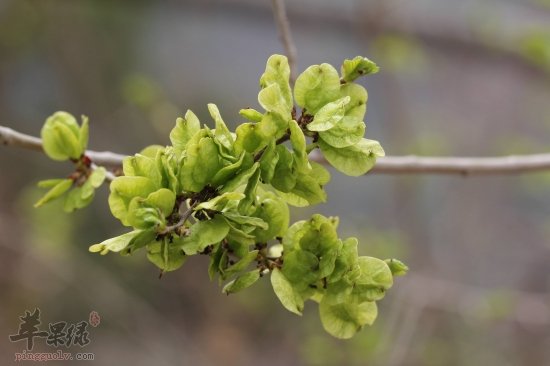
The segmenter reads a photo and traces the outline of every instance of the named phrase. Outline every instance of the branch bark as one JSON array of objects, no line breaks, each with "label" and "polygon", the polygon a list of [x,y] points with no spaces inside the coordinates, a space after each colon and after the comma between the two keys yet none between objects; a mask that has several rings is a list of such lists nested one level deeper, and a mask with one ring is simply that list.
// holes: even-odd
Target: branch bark
[{"label": "branch bark", "polygon": [[[30,150],[44,152],[41,139],[36,137],[24,134],[4,126],[0,126],[0,144],[8,146],[12,146]],[[104,152],[86,151],[86,155],[92,160],[92,169],[97,169],[99,164],[107,167],[114,168],[121,166],[124,155],[117,154],[110,152]],[[106,171],[106,180],[111,181],[117,177],[112,172]]]},{"label": "branch bark", "polygon": [[[422,157],[413,155],[407,156],[389,156],[378,159],[376,165],[368,174],[426,174],[449,175],[461,175],[465,176],[476,175],[496,175],[519,174],[550,171],[550,153],[508,156],[498,157]],[[43,151],[41,139],[18,132],[10,128],[0,126],[0,144],[36,151]],[[86,154],[96,164],[116,168],[121,166],[124,155],[106,151],[100,152],[88,150]],[[325,164],[327,163],[319,152],[315,151],[310,156],[312,160]]]},{"label": "branch bark", "polygon": [[372,171],[373,173],[384,174],[429,174],[452,175],[461,175],[465,176],[474,175],[505,175],[550,171],[550,153],[542,154],[518,155],[498,157],[421,157],[412,155],[408,156],[390,156],[379,159]]}]

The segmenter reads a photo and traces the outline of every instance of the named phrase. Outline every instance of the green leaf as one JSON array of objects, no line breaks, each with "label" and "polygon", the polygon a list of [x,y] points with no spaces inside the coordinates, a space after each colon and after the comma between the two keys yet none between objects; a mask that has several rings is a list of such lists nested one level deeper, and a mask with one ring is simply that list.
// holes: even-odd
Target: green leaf
[{"label": "green leaf", "polygon": [[293,107],[291,89],[289,84],[290,70],[287,58],[284,55],[271,55],[267,62],[265,71],[260,79],[260,85],[262,89],[259,94],[258,98],[260,103],[266,110],[278,113],[282,116],[289,115]]},{"label": "green leaf", "polygon": [[311,252],[303,250],[295,250],[290,252],[284,252],[284,261],[282,271],[283,273],[290,283],[302,289],[306,288],[320,279],[319,274],[319,259]]},{"label": "green leaf", "polygon": [[237,214],[230,212],[227,212],[222,215],[229,220],[240,225],[244,225],[253,226],[260,229],[267,229],[268,225],[262,218],[258,217],[246,216]]},{"label": "green leaf", "polygon": [[156,241],[157,233],[155,229],[151,229],[147,230],[140,230],[141,232],[136,235],[131,241],[129,245],[120,252],[121,255],[130,255],[137,250],[142,248]]},{"label": "green leaf", "polygon": [[375,302],[353,303],[346,303],[332,304],[323,298],[319,305],[320,317],[324,328],[327,332],[335,337],[342,339],[349,339],[365,325],[371,325],[377,317],[377,308]]},{"label": "green leaf", "polygon": [[215,187],[222,185],[228,181],[229,179],[234,177],[241,168],[249,168],[252,164],[252,158],[250,154],[243,152],[237,161],[231,164],[225,166],[216,173],[212,179],[212,185]]},{"label": "green leaf", "polygon": [[84,201],[81,197],[81,187],[76,187],[67,194],[64,199],[63,210],[63,211],[68,213],[72,212],[78,208],[78,207],[82,207],[86,205],[86,201],[90,201],[90,199]]},{"label": "green leaf", "polygon": [[316,112],[312,121],[307,125],[307,129],[311,131],[318,131],[316,132],[326,131],[331,129],[339,123],[343,118],[345,114],[345,106],[350,102],[350,98],[351,97],[347,96],[325,105]]},{"label": "green leaf", "polygon": [[294,250],[299,247],[299,242],[305,233],[310,227],[310,223],[305,220],[300,220],[291,225],[284,236],[283,239],[284,252],[287,253]]},{"label": "green leaf", "polygon": [[45,180],[42,180],[37,183],[37,186],[40,188],[51,188],[55,186],[66,179],[49,179]]},{"label": "green leaf", "polygon": [[336,69],[331,65],[324,63],[325,64],[311,66],[297,77],[294,89],[294,95],[296,103],[303,108],[305,108],[309,114],[314,114],[323,106],[339,98],[340,86],[340,78]]},{"label": "green leaf", "polygon": [[208,270],[209,277],[211,281],[215,278],[216,274],[218,274],[219,273],[220,263],[222,256],[225,251],[222,247],[221,245],[216,245],[210,257],[210,260]]},{"label": "green leaf", "polygon": [[396,259],[392,258],[393,259],[386,259],[385,262],[387,264],[391,271],[393,276],[401,276],[405,275],[408,271],[409,269],[407,265],[406,265],[402,262]]},{"label": "green leaf", "polygon": [[346,82],[351,82],[360,77],[379,72],[379,68],[376,64],[365,57],[358,56],[351,60],[347,59],[343,62],[341,69],[342,79]]},{"label": "green leaf", "polygon": [[87,206],[92,202],[95,192],[90,180],[87,180],[82,186],[76,187],[69,192],[65,199],[63,210],[66,212],[73,212],[74,210],[83,208]]},{"label": "green leaf", "polygon": [[120,252],[131,244],[132,240],[142,233],[142,230],[135,230],[116,237],[108,239],[98,244],[95,244],[89,247],[89,252],[99,252],[103,255],[107,254],[109,251],[114,252]]},{"label": "green leaf", "polygon": [[294,159],[292,154],[285,146],[281,145],[277,145],[275,149],[277,154],[279,157],[277,164],[274,171],[274,174],[271,180],[271,185],[279,191],[284,192],[289,192],[296,185],[297,175],[293,168],[294,163]]},{"label": "green leaf", "polygon": [[163,188],[148,195],[147,198],[137,197],[133,198],[130,203],[128,209],[127,221],[133,227],[141,229],[147,229],[154,226],[159,227],[165,227],[166,219],[174,210],[176,198],[175,194],[171,191],[165,188]]},{"label": "green leaf", "polygon": [[321,215],[314,215],[310,221],[310,228],[303,235],[300,239],[299,245],[302,249],[310,252],[320,257],[329,251],[335,249],[339,250],[341,244],[339,241],[335,228],[332,224],[329,219]]},{"label": "green leaf", "polygon": [[350,295],[345,301],[349,301],[359,303],[382,300],[384,298],[386,290],[380,287],[373,286],[369,285],[355,285]]},{"label": "green leaf", "polygon": [[373,140],[362,139],[358,144],[343,148],[334,148],[323,141],[319,139],[319,145],[324,156],[330,164],[338,170],[349,176],[359,176],[364,174],[370,170],[375,165],[376,157],[384,156],[384,151],[378,142]]},{"label": "green leaf", "polygon": [[236,132],[236,140],[234,145],[235,153],[240,154],[244,151],[251,153],[255,153],[256,152],[267,145],[268,137],[263,133],[259,127],[261,125],[258,123],[243,123],[237,127]]},{"label": "green leaf", "polygon": [[234,243],[239,250],[235,254],[241,255],[246,252],[248,252],[248,246],[255,244],[255,237],[249,233],[255,228],[253,226],[239,225],[223,216],[226,222],[229,227],[229,232],[227,236],[227,239],[230,244]]},{"label": "green leaf", "polygon": [[185,115],[185,118],[181,118],[181,117],[176,120],[176,125],[170,134],[170,139],[173,146],[178,150],[183,152],[186,148],[187,144],[192,137],[200,130],[200,122],[196,115],[190,110],[188,110]]},{"label": "green leaf", "polygon": [[245,197],[244,193],[234,192],[226,192],[207,201],[201,203],[194,208],[195,211],[205,209],[209,210],[222,211],[228,203],[230,201],[239,201]]},{"label": "green leaf", "polygon": [[334,282],[327,282],[323,296],[324,303],[333,305],[346,302],[349,303],[360,303],[366,300],[358,301],[359,297],[351,295],[355,287],[355,284],[349,282],[345,279],[341,279],[340,281]]},{"label": "green leaf", "polygon": [[[156,171],[160,172],[160,187],[165,187],[175,192],[180,192],[182,189],[179,180],[181,162],[181,158],[177,156],[173,147],[167,147],[158,152],[155,158]],[[152,172],[151,176],[154,177],[157,173]]]},{"label": "green leaf", "polygon": [[242,258],[234,264],[226,269],[222,278],[227,278],[244,270],[253,262],[255,261],[257,257],[259,252],[258,250],[255,250],[248,253]]},{"label": "green leaf", "polygon": [[291,284],[285,276],[279,269],[275,268],[271,274],[271,283],[274,291],[276,295],[284,307],[288,310],[298,315],[302,315],[304,305],[303,300],[300,295],[295,292]]},{"label": "green leaf", "polygon": [[60,180],[53,180],[43,181],[39,182],[39,186],[43,187],[50,186],[53,184],[55,184],[40,200],[35,203],[34,207],[36,208],[41,206],[48,202],[49,202],[58,198],[66,192],[72,187],[73,183],[73,179],[62,179]]},{"label": "green leaf", "polygon": [[245,197],[240,201],[237,208],[239,212],[245,215],[249,215],[251,210],[253,209],[252,206],[256,201],[257,197],[256,193],[259,182],[260,175],[261,174],[259,167],[249,179],[244,190]]},{"label": "green leaf", "polygon": [[281,237],[285,234],[289,224],[289,210],[287,205],[282,201],[274,197],[275,198],[269,198],[262,200],[255,214],[259,218],[267,223],[269,227],[256,229],[254,233],[258,242],[264,243],[276,237]]},{"label": "green leaf", "polygon": [[[239,258],[243,258],[244,257],[249,253],[250,247],[251,244],[245,241],[239,241],[232,238],[228,234],[227,240],[227,244],[228,252],[230,252],[235,256]],[[230,233],[231,235],[231,231],[230,229]]]},{"label": "green leaf", "polygon": [[233,178],[226,183],[220,191],[222,193],[229,192],[233,191],[247,183],[251,177],[255,174],[256,171],[259,167],[259,163],[254,163],[252,166],[242,171]]},{"label": "green leaf", "polygon": [[88,180],[93,188],[97,188],[101,186],[105,180],[106,176],[106,169],[103,167],[98,167],[92,172],[88,178]]},{"label": "green leaf", "polygon": [[286,102],[278,85],[276,84],[271,84],[265,88],[260,91],[258,95],[258,100],[261,106],[268,112],[276,113],[281,116],[285,116],[290,113],[290,110],[287,110]]},{"label": "green leaf", "polygon": [[106,172],[105,168],[99,167],[92,172],[85,182],[81,186],[77,186],[72,189],[65,198],[63,210],[66,212],[72,212],[77,209],[85,207],[91,203],[93,199],[95,191],[103,182],[105,180]]},{"label": "green leaf", "polygon": [[319,263],[320,270],[319,271],[319,278],[323,278],[327,277],[332,274],[335,268],[335,263],[340,251],[342,246],[342,242],[338,239],[335,244],[333,248],[324,252],[321,257]]},{"label": "green leaf", "polygon": [[263,114],[254,109],[250,108],[245,108],[247,109],[241,109],[239,112],[240,115],[246,119],[252,122],[259,122],[263,119]]},{"label": "green leaf", "polygon": [[337,125],[329,130],[320,132],[319,136],[322,141],[331,146],[337,148],[343,148],[358,144],[363,138],[365,131],[365,124],[364,122],[353,117],[344,117]]},{"label": "green leaf", "polygon": [[350,96],[350,101],[345,107],[345,116],[349,118],[354,118],[363,122],[367,107],[368,93],[364,87],[360,85],[353,83],[349,83],[341,86],[340,91],[340,97]]},{"label": "green leaf", "polygon": [[331,275],[329,276],[328,281],[329,283],[333,283],[338,281],[347,273],[353,272],[356,266],[359,275],[360,268],[357,264],[358,258],[358,243],[357,239],[352,237],[347,239],[342,242],[342,247],[336,259],[335,263],[335,267]]},{"label": "green leaf", "polygon": [[150,158],[155,159],[159,151],[163,151],[165,150],[165,146],[157,145],[149,145],[142,149],[139,153],[139,154]]},{"label": "green leaf", "polygon": [[330,172],[322,165],[316,162],[312,161],[310,163],[312,170],[309,175],[321,186],[328,184],[331,178]]},{"label": "green leaf", "polygon": [[308,174],[299,173],[296,178],[296,182],[290,192],[279,192],[279,195],[289,204],[298,207],[305,207],[311,205],[317,204],[322,202],[326,202],[326,193],[315,178],[314,178]]},{"label": "green leaf", "polygon": [[274,140],[272,140],[265,150],[260,160],[260,164],[261,178],[264,183],[270,183],[275,173],[276,166],[279,160],[279,156],[276,149],[276,145]]},{"label": "green leaf", "polygon": [[354,83],[350,83],[342,85],[340,91],[341,97],[350,97],[350,102],[345,107],[344,117],[335,127],[327,131],[323,131],[319,133],[320,138],[333,147],[341,148],[356,144],[363,138],[365,130],[365,125],[363,121],[367,108],[367,103],[368,95],[366,89],[359,85]]},{"label": "green leaf", "polygon": [[308,158],[308,155],[306,151],[306,140],[304,134],[301,129],[298,125],[296,121],[292,120],[289,124],[290,136],[290,140],[294,153],[294,159],[296,163],[297,170],[301,172],[308,172],[311,168]]},{"label": "green leaf", "polygon": [[156,187],[150,179],[144,177],[122,176],[116,178],[110,185],[109,205],[112,214],[122,222],[124,226],[129,226],[129,223],[127,219],[129,205],[131,200],[135,197],[146,197],[151,193],[155,191]]},{"label": "green leaf", "polygon": [[61,161],[69,159],[78,159],[84,151],[79,141],[80,137],[80,131],[75,118],[67,112],[60,111],[55,113],[47,119],[41,131],[41,135],[43,142],[43,148],[45,152],[51,159]]},{"label": "green leaf", "polygon": [[265,144],[269,143],[269,141],[275,140],[275,141],[285,135],[288,129],[289,122],[291,118],[290,113],[288,116],[270,112],[265,113],[262,118],[262,119],[257,125],[257,133],[261,136],[266,140]]},{"label": "green leaf", "polygon": [[363,256],[358,258],[358,263],[362,272],[356,282],[357,285],[366,285],[379,287],[385,290],[389,289],[393,284],[393,277],[390,269],[385,261],[372,257]]},{"label": "green leaf", "polygon": [[180,181],[182,186],[185,191],[194,192],[200,192],[207,184],[211,183],[212,179],[223,166],[219,157],[216,145],[212,139],[208,137],[200,138],[199,144],[190,144],[187,148],[187,156],[185,157],[183,166],[180,172]]},{"label": "green leaf", "polygon": [[218,150],[218,153],[222,161],[222,167],[226,162],[233,163],[239,160],[239,155],[235,155],[233,148],[229,149],[224,146],[220,141],[220,140],[213,135],[212,134],[213,140]]},{"label": "green leaf", "polygon": [[218,272],[222,275],[227,267],[229,260],[228,252],[225,250],[223,250],[222,253],[221,257],[218,264]]},{"label": "green leaf", "polygon": [[154,264],[164,272],[173,271],[179,269],[183,265],[187,258],[181,249],[173,245],[166,238],[161,242],[154,242],[147,245],[147,258]]},{"label": "green leaf", "polygon": [[223,218],[218,215],[214,218],[206,221],[200,221],[194,224],[189,229],[191,233],[187,236],[182,238],[176,242],[175,240],[173,244],[184,250],[183,251],[188,255],[193,255],[203,251],[207,246],[218,243],[226,237],[229,231],[229,227]]},{"label": "green leaf", "polygon": [[156,187],[160,188],[162,184],[162,174],[157,163],[156,158],[151,158],[147,156],[140,154],[136,154],[133,156],[128,156],[123,159],[123,171],[125,176],[134,176],[145,177],[149,178]]},{"label": "green leaf", "polygon": [[58,124],[53,126],[53,131],[57,139],[60,146],[62,146],[68,158],[74,159],[78,159],[81,155],[83,151],[80,146],[79,140],[79,136],[74,134],[71,129],[67,126],[63,124]]},{"label": "green leaf", "polygon": [[140,197],[136,197],[130,202],[127,219],[130,225],[131,226],[137,229],[149,229],[155,227],[165,227],[165,222],[164,217],[160,214],[159,210],[145,205]]},{"label": "green leaf", "polygon": [[247,288],[254,284],[260,277],[260,270],[257,269],[246,273],[238,277],[230,282],[226,284],[222,290],[223,293],[228,294],[235,293]]},{"label": "green leaf", "polygon": [[91,179],[87,179],[85,183],[80,187],[75,188],[75,190],[80,190],[80,197],[83,199],[87,199],[93,196],[95,192],[95,187],[93,187]]},{"label": "green leaf", "polygon": [[158,208],[163,215],[167,217],[173,212],[175,204],[176,198],[175,193],[170,190],[165,188],[162,188],[158,190],[149,194],[146,199],[143,200],[143,202],[150,206]]},{"label": "green leaf", "polygon": [[79,143],[81,154],[84,153],[87,147],[89,139],[89,121],[88,117],[84,116],[82,116],[82,124],[80,128],[78,138],[79,136]]},{"label": "green leaf", "polygon": [[211,115],[215,122],[215,137],[221,142],[224,147],[230,151],[234,150],[233,149],[233,145],[234,141],[233,137],[230,132],[223,120],[219,111],[219,110],[215,104],[208,104],[208,109]]}]

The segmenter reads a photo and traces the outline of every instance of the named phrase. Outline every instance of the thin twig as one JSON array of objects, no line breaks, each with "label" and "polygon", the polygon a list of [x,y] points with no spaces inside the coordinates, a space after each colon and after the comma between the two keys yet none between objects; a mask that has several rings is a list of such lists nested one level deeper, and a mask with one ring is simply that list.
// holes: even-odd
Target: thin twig
[{"label": "thin twig", "polygon": [[87,150],[85,154],[93,161],[100,165],[105,166],[112,168],[117,168],[122,166],[123,159],[128,156],[122,154],[105,151],[99,152],[95,151]]},{"label": "thin twig", "polygon": [[284,0],[272,0],[272,5],[274,16],[277,26],[279,30],[281,42],[282,42],[288,59],[290,70],[290,82],[292,86],[295,80],[296,74],[296,57],[297,51],[293,39],[288,18],[285,7]]},{"label": "thin twig", "polygon": [[[368,174],[426,174],[449,175],[496,175],[519,174],[550,171],[550,153],[496,157],[423,157],[411,155],[407,156],[389,156],[378,159],[376,165]],[[37,151],[42,151],[41,139],[20,133],[6,127],[0,126],[0,143],[11,146]],[[126,155],[109,152],[86,151],[86,155],[95,163],[113,168],[120,167]],[[325,164],[327,163],[318,151],[314,151],[309,155],[312,160]]]},{"label": "thin twig", "polygon": [[[460,175],[464,176],[477,175],[507,175],[540,172],[550,170],[550,153],[538,154],[496,157],[423,157],[411,155],[407,156],[388,156],[378,158],[376,164],[368,174],[425,174],[448,175]],[[310,159],[323,164],[328,164],[319,151],[313,151],[310,155]]]},{"label": "thin twig", "polygon": [[424,174],[457,175],[467,176],[472,175],[505,175],[531,173],[546,171],[550,171],[550,153],[521,155],[498,157],[433,157],[405,156],[390,156],[378,159],[378,160],[371,173],[384,174]]},{"label": "thin twig", "polygon": [[0,143],[4,145],[11,146],[20,147],[26,149],[38,151],[43,151],[42,146],[42,142],[40,138],[38,138],[18,132],[8,127],[0,126]]},{"label": "thin twig", "polygon": [[193,212],[199,201],[195,201],[190,207],[185,210],[186,203],[184,200],[180,205],[179,209],[180,215],[181,213],[180,220],[175,224],[167,227],[158,234],[163,235],[164,235],[176,230],[180,227],[184,225],[184,224],[189,218]]},{"label": "thin twig", "polygon": [[[0,126],[0,144],[22,148],[30,150],[43,152],[42,141],[40,138],[24,134],[4,126]],[[121,166],[123,159],[127,156],[111,152],[105,152],[89,151],[89,150],[84,153],[91,159],[93,163],[114,168]]]}]

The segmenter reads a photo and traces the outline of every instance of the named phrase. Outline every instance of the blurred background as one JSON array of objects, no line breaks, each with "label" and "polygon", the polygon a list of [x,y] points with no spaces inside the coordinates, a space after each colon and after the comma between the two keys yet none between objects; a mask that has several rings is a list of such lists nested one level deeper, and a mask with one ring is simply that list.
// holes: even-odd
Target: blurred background
[{"label": "blurred background", "polygon": [[[7,336],[17,332],[23,311],[41,307],[43,322],[86,320],[93,309],[101,315],[101,326],[89,329],[91,342],[83,351],[95,353],[96,365],[369,365],[550,365],[550,173],[498,177],[392,176],[370,175],[356,180],[334,172],[326,205],[291,211],[295,221],[317,212],[341,217],[340,235],[360,238],[360,254],[403,259],[411,268],[410,274],[399,280],[381,303],[378,321],[347,342],[334,339],[323,331],[315,303],[307,305],[302,319],[284,310],[265,280],[245,292],[227,297],[207,278],[207,258],[193,258],[180,270],[158,279],[158,270],[140,253],[131,257],[91,255],[87,246],[125,231],[111,216],[106,202],[108,190],[103,188],[89,208],[67,216],[56,203],[37,210],[31,206],[42,192],[35,187],[38,180],[69,175],[71,164],[56,163],[37,153],[0,146],[0,363],[8,365],[25,342],[10,343]],[[242,121],[236,112],[243,107],[257,107],[258,80],[270,54],[283,52],[268,0],[120,1],[0,0],[0,124],[37,136],[46,117],[58,109],[91,117],[90,149],[132,154],[150,144],[167,144],[169,131],[188,107],[208,122],[206,103],[215,102],[232,126]],[[378,63],[383,71],[361,82],[369,89],[367,137],[380,140],[388,154],[484,156],[547,152],[550,135],[550,0],[369,0],[287,0],[289,17],[298,52],[298,69],[326,61],[338,67],[344,59],[363,54]],[[37,340],[34,351],[52,352],[43,340]]]}]

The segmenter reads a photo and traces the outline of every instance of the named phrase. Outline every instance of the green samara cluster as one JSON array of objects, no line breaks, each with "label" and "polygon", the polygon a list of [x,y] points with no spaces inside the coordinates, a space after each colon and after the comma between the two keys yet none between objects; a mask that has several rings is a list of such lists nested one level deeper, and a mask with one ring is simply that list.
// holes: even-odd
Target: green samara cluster
[{"label": "green samara cluster", "polygon": [[[228,294],[247,288],[264,275],[270,275],[274,292],[286,309],[300,315],[306,300],[318,301],[323,326],[331,334],[340,338],[349,338],[365,325],[373,322],[377,314],[376,303],[392,285],[394,276],[404,274],[407,266],[395,259],[387,260],[358,256],[356,238],[340,239],[337,233],[338,219],[317,215],[289,226],[289,205],[302,207],[327,201],[324,186],[330,181],[330,174],[321,164],[310,160],[310,153],[317,148],[332,166],[347,175],[359,176],[369,171],[384,152],[378,141],[364,139],[367,90],[354,82],[360,76],[378,72],[378,67],[368,59],[360,57],[344,61],[340,73],[329,64],[313,65],[298,76],[293,91],[289,83],[290,70],[286,56],[272,55],[260,80],[259,103],[264,110],[244,109],[239,112],[248,122],[240,124],[233,133],[229,130],[215,105],[207,105],[215,128],[200,122],[191,110],[176,121],[176,125],[170,134],[171,146],[151,146],[123,161],[123,173],[110,183],[109,205],[112,213],[129,231],[122,235],[91,246],[89,251],[102,253],[117,252],[128,255],[140,250],[147,253],[147,258],[164,272],[176,270],[192,255],[210,255],[209,275],[225,283],[222,291]],[[72,159],[80,170],[80,175],[42,185],[53,187],[38,204],[58,197],[65,192],[81,197],[83,192],[73,193],[86,187],[86,200],[105,179],[105,169],[96,167],[86,158],[87,120],[79,127],[72,116],[64,112],[59,112],[48,119],[42,133],[46,153],[57,160]],[[83,202],[69,203],[68,210],[81,207]]]}]

